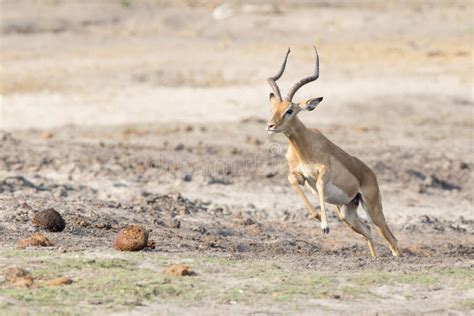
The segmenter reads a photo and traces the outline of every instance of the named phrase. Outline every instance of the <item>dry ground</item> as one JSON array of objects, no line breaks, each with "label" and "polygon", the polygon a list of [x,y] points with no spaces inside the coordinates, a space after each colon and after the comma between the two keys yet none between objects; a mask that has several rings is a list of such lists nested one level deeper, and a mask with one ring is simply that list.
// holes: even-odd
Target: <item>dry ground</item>
[{"label": "dry ground", "polygon": [[[215,11],[221,1],[39,1],[1,1],[0,224],[0,270],[15,264],[31,271],[36,279],[36,288],[17,289],[0,278],[0,313],[102,313],[235,314],[394,313],[471,313],[474,306],[474,214],[472,204],[473,182],[472,1],[419,2],[334,1],[234,2]],[[287,87],[313,68],[312,44],[317,44],[321,57],[321,76],[317,83],[304,88],[295,98],[325,96],[317,110],[301,116],[306,125],[320,128],[330,139],[368,164],[377,173],[382,190],[386,217],[402,248],[402,258],[393,259],[383,241],[377,236],[378,259],[369,259],[365,242],[341,223],[331,211],[329,236],[322,235],[318,223],[308,219],[302,204],[286,182],[285,137],[268,137],[263,130],[269,111],[265,78],[276,70],[288,44],[293,50],[281,87]],[[45,249],[16,250],[16,243],[36,230],[31,224],[33,213],[52,206],[66,218],[66,231],[46,234],[56,245]],[[134,222],[148,227],[158,247],[139,253],[118,253],[110,248],[119,228]],[[197,275],[180,279],[163,275],[161,270],[170,263],[190,263]],[[45,286],[45,278],[69,276],[75,283],[59,288]]]}]

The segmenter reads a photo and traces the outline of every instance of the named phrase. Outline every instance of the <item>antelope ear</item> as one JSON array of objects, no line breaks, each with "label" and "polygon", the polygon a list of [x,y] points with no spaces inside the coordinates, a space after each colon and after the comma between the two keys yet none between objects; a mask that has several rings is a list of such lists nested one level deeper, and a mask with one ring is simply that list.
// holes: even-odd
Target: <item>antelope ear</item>
[{"label": "antelope ear", "polygon": [[270,102],[273,104],[277,103],[279,100],[273,93],[270,93],[269,98]]},{"label": "antelope ear", "polygon": [[316,98],[301,102],[300,105],[301,109],[303,110],[310,111],[314,110],[317,106],[323,99],[323,97],[319,97],[317,98]]}]

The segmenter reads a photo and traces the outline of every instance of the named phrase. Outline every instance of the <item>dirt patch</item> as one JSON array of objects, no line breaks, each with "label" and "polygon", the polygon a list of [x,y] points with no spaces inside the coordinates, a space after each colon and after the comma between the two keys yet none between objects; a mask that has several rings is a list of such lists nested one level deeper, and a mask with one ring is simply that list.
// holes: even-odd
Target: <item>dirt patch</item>
[{"label": "dirt patch", "polygon": [[[4,142],[3,163],[9,172],[13,172],[11,161],[26,149],[34,157],[44,157],[38,160],[24,161],[16,165],[15,170],[23,174],[22,178],[7,177],[2,181],[8,185],[2,196],[4,210],[0,218],[8,234],[2,234],[4,242],[12,241],[26,231],[32,229],[30,219],[35,212],[49,208],[60,209],[67,224],[60,247],[65,247],[72,251],[106,246],[112,244],[119,229],[131,222],[144,226],[151,230],[151,237],[157,241],[156,250],[200,250],[246,254],[279,255],[286,253],[310,256],[319,253],[339,254],[346,256],[367,254],[366,247],[359,237],[352,234],[330,211],[330,221],[334,228],[329,237],[321,240],[317,222],[306,218],[306,212],[288,186],[283,157],[262,156],[261,164],[271,163],[272,177],[253,178],[247,172],[226,172],[218,168],[202,174],[195,170],[192,179],[184,179],[178,163],[183,157],[181,151],[174,151],[160,145],[154,147],[125,144],[94,145],[88,142],[71,144],[52,139],[42,140],[38,143],[9,136],[12,140]],[[473,220],[461,216],[450,220],[431,215],[405,216],[395,222],[390,220],[403,248],[419,242],[426,245],[432,255],[458,252],[462,256],[468,256],[472,248],[466,241],[473,238]],[[237,192],[269,186],[281,190],[278,186],[285,188],[285,196],[295,199],[293,209],[278,208],[274,211],[268,202],[272,200],[286,202],[279,194],[271,195],[264,204],[256,205],[240,198],[232,201],[213,201],[214,197],[210,195],[206,198],[190,198],[181,193],[155,193],[151,187],[157,184],[156,179],[165,187],[172,188],[176,180],[184,190],[198,192],[200,187]],[[199,164],[198,158],[211,152],[226,158],[229,166],[246,164],[249,158],[259,153],[261,149],[244,145],[237,151],[226,145],[208,145],[204,151],[201,144],[188,144],[186,153],[187,163],[193,171]],[[392,176],[396,169],[375,165],[381,183],[392,183],[395,188],[399,185]],[[449,198],[462,198],[468,191],[462,190],[449,191]],[[43,146],[55,146],[57,153],[47,153],[42,150]],[[379,239],[381,255],[387,255],[387,250]],[[58,171],[64,174],[64,178],[47,176]],[[209,184],[212,178],[226,180],[219,184]],[[441,247],[432,244],[444,236],[444,243]],[[422,236],[440,236],[428,242]],[[177,128],[177,136],[187,132],[183,129]],[[443,188],[432,188],[433,192],[442,192]],[[466,177],[465,186],[469,186],[470,177]],[[160,160],[153,160],[156,155],[161,156]],[[435,193],[426,193],[428,199]],[[401,182],[411,180],[401,177]],[[101,183],[100,188],[96,186],[97,180]],[[390,159],[398,159],[395,153]],[[459,172],[467,172],[460,167]],[[448,249],[447,243],[454,245]],[[417,254],[412,251],[408,256]]]}]

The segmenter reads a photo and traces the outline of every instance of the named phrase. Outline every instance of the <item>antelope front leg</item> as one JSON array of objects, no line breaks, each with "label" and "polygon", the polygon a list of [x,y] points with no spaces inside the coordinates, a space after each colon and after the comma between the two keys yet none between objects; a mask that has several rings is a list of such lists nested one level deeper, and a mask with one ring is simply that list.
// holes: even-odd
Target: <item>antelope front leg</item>
[{"label": "antelope front leg", "polygon": [[328,180],[328,174],[326,168],[322,168],[322,170],[320,170],[318,178],[316,182],[316,188],[319,194],[321,213],[321,226],[323,233],[328,234],[330,230],[328,224],[326,211],[324,193],[326,184]]},{"label": "antelope front leg", "polygon": [[324,234],[328,234],[330,230],[328,224],[325,203],[324,190],[327,182],[329,178],[329,175],[326,168],[322,168],[319,172],[319,174],[315,175],[316,181],[316,185],[315,183],[316,191],[314,188],[314,179],[313,183],[309,183],[308,187],[309,187],[313,194],[317,195],[320,201],[321,215],[321,228]]},{"label": "antelope front leg", "polygon": [[314,207],[311,203],[307,198],[300,186],[304,184],[304,180],[302,176],[296,173],[290,173],[288,177],[288,179],[290,183],[293,188],[298,194],[302,199],[304,204],[307,208],[309,212],[310,216],[310,218],[314,218],[320,221],[321,221],[321,218]]}]

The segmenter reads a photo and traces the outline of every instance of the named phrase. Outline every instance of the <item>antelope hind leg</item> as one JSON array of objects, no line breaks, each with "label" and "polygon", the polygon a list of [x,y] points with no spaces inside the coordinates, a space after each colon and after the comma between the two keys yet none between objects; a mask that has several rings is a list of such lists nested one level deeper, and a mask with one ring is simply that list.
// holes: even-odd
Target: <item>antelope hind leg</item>
[{"label": "antelope hind leg", "polygon": [[357,233],[362,235],[366,239],[370,253],[372,257],[376,257],[377,255],[373,242],[373,240],[370,228],[367,224],[364,223],[357,213],[358,203],[358,196],[356,196],[351,202],[341,207],[336,206],[338,214],[341,220],[345,222],[349,227]]},{"label": "antelope hind leg", "polygon": [[398,244],[397,240],[389,228],[387,224],[383,213],[381,200],[380,195],[378,188],[373,188],[369,189],[365,188],[362,188],[362,205],[370,217],[372,221],[377,227],[381,233],[388,243],[393,256],[398,257],[399,255]]}]

